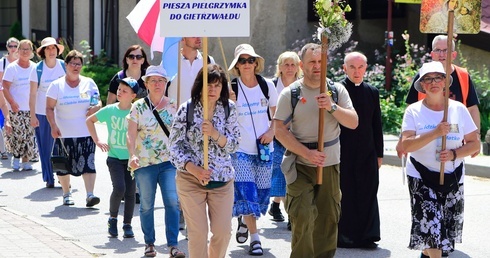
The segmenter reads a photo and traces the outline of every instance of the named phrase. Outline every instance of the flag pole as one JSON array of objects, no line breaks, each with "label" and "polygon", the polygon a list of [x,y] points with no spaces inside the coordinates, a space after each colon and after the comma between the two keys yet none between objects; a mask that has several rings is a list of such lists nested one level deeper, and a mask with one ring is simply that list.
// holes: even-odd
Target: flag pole
[{"label": "flag pole", "polygon": [[[448,28],[447,45],[447,49],[446,54],[447,54],[445,67],[446,73],[445,87],[444,98],[444,110],[442,122],[446,122],[447,120],[448,113],[449,89],[451,80],[452,66],[452,60],[453,38],[454,14],[454,10],[448,10]],[[439,184],[444,186],[444,180],[445,162],[440,162],[440,173]],[[446,136],[442,137],[441,151],[446,149]]]},{"label": "flag pole", "polygon": [[[203,88],[202,92],[203,110],[203,120],[209,120],[208,103],[208,71],[207,67],[208,63],[207,58],[208,60],[208,40],[207,36],[202,38],[203,60]],[[209,167],[208,162],[209,158],[208,155],[209,137],[203,137],[203,152],[204,150],[203,159],[203,166],[206,171]],[[204,181],[203,180],[202,184],[207,186],[208,182]]]},{"label": "flag pole", "polygon": [[[326,76],[328,59],[328,40],[327,36],[322,33],[321,36],[321,69],[320,93],[326,93]],[[323,144],[324,140],[323,134],[324,128],[324,119],[325,109],[321,108],[319,110],[318,139],[318,151],[322,153],[324,148]],[[323,166],[317,166],[317,184],[321,186],[323,179]]]},{"label": "flag pole", "polygon": [[[177,57],[178,59],[178,63],[177,82],[177,106],[180,106],[181,102],[180,103],[181,81],[181,57],[182,53],[181,52],[182,50],[181,45],[182,41],[181,39],[178,43],[178,53]],[[169,95],[168,91],[166,94]],[[166,88],[168,89],[167,86]]]}]

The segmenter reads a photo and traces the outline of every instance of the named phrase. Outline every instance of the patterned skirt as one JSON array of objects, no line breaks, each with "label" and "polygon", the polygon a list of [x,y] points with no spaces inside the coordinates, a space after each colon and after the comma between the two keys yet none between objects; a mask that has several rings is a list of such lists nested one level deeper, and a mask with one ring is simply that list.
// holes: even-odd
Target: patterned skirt
[{"label": "patterned skirt", "polygon": [[[88,137],[68,138],[59,138],[55,139],[53,150],[53,155],[60,155],[62,148],[60,141],[63,141],[64,146],[68,152],[69,158],[69,162],[72,166],[72,171],[71,175],[75,176],[79,176],[85,173],[96,173],[95,166],[95,155],[96,145],[93,140],[89,135]],[[67,175],[66,171],[56,171],[56,175]]]},{"label": "patterned skirt", "polygon": [[6,136],[6,145],[7,151],[11,153],[15,157],[26,157],[30,160],[36,157],[38,151],[37,149],[37,145],[35,141],[35,137],[34,128],[30,124],[30,111],[20,111],[16,113],[10,111],[10,121],[12,129],[12,132]]},{"label": "patterned skirt", "polygon": [[271,170],[272,162],[259,162],[257,155],[251,155],[239,152],[232,154],[232,164],[235,169],[235,188],[233,212],[233,216],[247,215],[251,215],[257,218],[266,213],[268,208],[270,195],[271,179],[272,174]]},{"label": "patterned skirt", "polygon": [[270,196],[273,197],[286,197],[286,183],[284,175],[282,172],[281,167],[282,160],[285,150],[285,148],[276,140],[274,140],[274,151],[272,155],[273,157],[272,172],[272,176]]},{"label": "patterned skirt", "polygon": [[421,250],[429,248],[436,248],[448,252],[454,251],[454,243],[462,243],[462,235],[464,216],[464,185],[460,183],[459,190],[450,192],[446,195],[439,193],[424,185],[421,179],[408,176],[408,183],[411,202],[412,218],[411,234],[410,238],[409,249],[417,250]]}]

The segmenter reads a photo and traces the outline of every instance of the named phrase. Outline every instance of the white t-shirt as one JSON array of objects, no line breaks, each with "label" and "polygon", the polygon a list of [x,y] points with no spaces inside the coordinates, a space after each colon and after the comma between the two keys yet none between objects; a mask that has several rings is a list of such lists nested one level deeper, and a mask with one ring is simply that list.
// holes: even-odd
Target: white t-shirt
[{"label": "white t-shirt", "polygon": [[[5,56],[1,58],[0,59],[0,72],[4,73],[4,66],[6,70],[6,68],[10,63],[10,62],[7,57],[9,56]],[[0,76],[0,90],[4,89],[2,87],[2,80],[3,74],[1,78]]]},{"label": "white t-shirt", "polygon": [[278,77],[277,80],[276,90],[278,94],[279,95],[282,91],[282,90],[286,88],[283,83],[281,77]]},{"label": "white t-shirt", "polygon": [[65,77],[64,76],[52,82],[49,87],[46,94],[47,98],[51,98],[57,101],[55,108],[55,120],[63,138],[85,137],[90,135],[85,122],[86,118],[86,113],[90,106],[90,98],[96,91],[99,95],[98,87],[92,79],[80,75],[80,82],[77,87],[73,88],[66,84]]},{"label": "white t-shirt", "polygon": [[[465,135],[477,130],[477,128],[470,115],[466,107],[460,102],[449,99],[448,114],[447,120],[451,126],[451,130],[446,136],[446,149],[453,149],[461,147]],[[420,135],[425,134],[435,129],[442,120],[443,116],[443,111],[433,111],[423,105],[421,100],[407,107],[404,116],[402,126],[402,131],[415,131],[416,135]],[[440,162],[436,160],[436,148],[441,145],[442,137],[433,141],[416,151],[409,153],[412,157],[432,171],[440,171]],[[450,173],[462,163],[464,158],[458,158],[453,162],[445,162],[445,173]],[[417,178],[421,178],[419,173],[408,158],[406,170],[408,175]]]},{"label": "white t-shirt", "polygon": [[[240,78],[238,78],[238,97],[236,103],[238,115],[238,122],[241,135],[241,140],[238,152],[242,152],[251,155],[257,155],[258,153],[256,144],[256,140],[269,129],[270,121],[266,110],[270,107],[276,107],[278,96],[273,82],[266,78],[269,90],[269,101],[263,94],[259,84],[251,88],[244,85]],[[250,110],[252,111],[256,134],[255,136]],[[271,152],[273,151],[272,141],[269,145]],[[250,105],[250,109],[247,103],[247,99]]]},{"label": "white t-shirt", "polygon": [[[14,62],[8,65],[5,70],[3,77],[3,80],[8,81],[12,83],[9,90],[12,97],[19,106],[19,111],[29,111],[29,105],[30,83],[29,78],[32,70],[35,69],[35,63],[29,60],[30,64],[28,68],[23,68],[17,64],[19,62]],[[11,110],[10,104],[7,102],[10,110]]]},{"label": "white t-shirt", "polygon": [[[196,58],[192,63],[187,59],[183,56],[181,56],[180,85],[180,97],[178,105],[182,104],[191,98],[191,90],[197,75],[199,71],[203,65],[203,56],[199,51]],[[172,81],[169,90],[168,97],[177,101],[178,78],[177,74]],[[210,56],[208,57],[213,65],[215,62],[213,58]]]},{"label": "white t-shirt", "polygon": [[[56,65],[52,68],[50,68],[44,63],[46,62],[41,61],[43,66],[40,84],[38,87],[36,101],[35,113],[41,115],[46,115],[46,93],[50,84],[55,80],[65,75],[65,71],[62,66],[60,60],[57,59]],[[37,66],[40,63],[36,64],[36,68],[31,71],[30,78],[30,82],[38,83]]]}]

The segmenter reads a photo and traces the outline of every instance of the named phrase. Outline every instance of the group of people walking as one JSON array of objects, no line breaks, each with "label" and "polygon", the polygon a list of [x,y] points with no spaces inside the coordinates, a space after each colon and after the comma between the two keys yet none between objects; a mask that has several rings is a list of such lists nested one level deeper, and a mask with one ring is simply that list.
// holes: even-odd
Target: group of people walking
[{"label": "group of people walking", "polygon": [[[71,195],[70,175],[83,177],[86,190],[86,207],[92,207],[101,201],[94,194],[96,172],[94,152],[97,147],[108,153],[107,163],[113,187],[109,202],[108,234],[118,237],[118,210],[124,198],[123,238],[135,237],[131,224],[137,190],[140,196],[140,218],[145,244],[144,256],[156,257],[154,216],[155,196],[159,185],[165,209],[165,231],[170,257],[187,257],[178,247],[179,219],[181,212],[186,220],[189,257],[225,257],[231,236],[232,218],[236,216],[238,224],[234,239],[239,243],[249,243],[248,255],[259,256],[264,253],[256,219],[269,213],[274,221],[285,221],[280,206],[281,201],[288,216],[288,227],[292,231],[291,257],[334,257],[337,248],[376,248],[381,237],[377,193],[383,154],[383,140],[379,91],[363,81],[368,59],[360,52],[347,53],[344,60],[345,79],[339,82],[327,81],[327,93],[321,93],[321,45],[307,43],[298,54],[287,51],[278,56],[276,76],[271,80],[262,77],[265,61],[249,44],[238,44],[227,72],[236,77],[230,81],[225,70],[210,58],[205,68],[201,52],[201,38],[187,38],[181,41],[181,72],[172,82],[162,65],[149,65],[145,51],[138,44],[128,48],[123,57],[123,69],[111,79],[106,107],[102,107],[99,90],[93,80],[80,75],[84,57],[76,50],[69,51],[64,60],[56,59],[65,49],[52,38],[44,39],[37,51],[43,60],[36,65],[31,60],[35,46],[28,40],[6,42],[9,48],[18,48],[5,58],[9,63],[3,73],[0,103],[5,120],[7,150],[13,154],[12,166],[14,170],[32,170],[29,160],[38,150],[46,188],[54,187],[54,171],[63,188],[63,205],[75,205]],[[445,70],[436,53],[448,52],[443,35],[433,41],[433,61],[423,65],[413,87],[425,96],[408,107],[404,115],[400,145],[396,148],[402,156],[411,153],[407,168],[412,211],[412,226],[409,248],[422,251],[421,256],[440,257],[454,251],[454,243],[461,243],[463,204],[464,157],[477,154],[479,122],[472,114],[478,101],[468,74],[469,88],[468,108],[456,101],[450,101],[448,120],[442,122]],[[449,188],[443,189],[432,184],[429,178],[437,174],[440,162],[444,162]],[[69,170],[53,171],[49,157],[67,152]],[[324,110],[323,151],[318,151],[319,108]],[[106,123],[109,137],[101,140],[94,125],[98,121]],[[437,150],[440,137],[448,137],[447,150]],[[323,184],[317,181],[317,167],[321,167]],[[19,60],[10,59],[14,52]]]}]

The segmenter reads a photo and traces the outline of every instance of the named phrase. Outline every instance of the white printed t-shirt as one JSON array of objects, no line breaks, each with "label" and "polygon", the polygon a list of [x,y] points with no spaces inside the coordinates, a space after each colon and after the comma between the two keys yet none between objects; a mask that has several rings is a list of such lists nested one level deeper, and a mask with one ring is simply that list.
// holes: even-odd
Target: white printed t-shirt
[{"label": "white printed t-shirt", "polygon": [[[36,102],[35,113],[41,115],[46,115],[46,93],[50,84],[55,80],[65,75],[65,72],[61,64],[60,60],[56,59],[56,64],[53,68],[49,68],[43,61],[43,68],[41,77],[40,84],[37,91],[36,98]],[[30,82],[38,83],[37,67],[37,63],[36,66],[31,72],[30,77]]]},{"label": "white printed t-shirt", "polygon": [[[23,68],[17,64],[19,62],[14,62],[8,65],[5,70],[3,77],[3,80],[8,81],[12,83],[9,89],[9,91],[12,97],[19,106],[19,111],[29,111],[29,105],[30,83],[29,79],[31,70],[35,69],[35,63],[30,60],[30,64],[28,68]],[[7,102],[10,110],[12,109],[9,103]]]},{"label": "white printed t-shirt", "polygon": [[[446,149],[455,149],[461,147],[465,135],[477,130],[477,128],[470,115],[466,107],[460,102],[449,99],[448,112],[447,120],[451,126],[451,130],[446,136]],[[407,107],[404,116],[402,126],[402,132],[407,131],[415,131],[416,135],[422,135],[434,130],[442,120],[443,116],[443,111],[434,111],[423,105],[421,100]],[[441,139],[436,139],[418,150],[410,153],[411,157],[432,171],[440,171],[440,162],[436,160],[436,148]],[[463,162],[464,158],[458,158],[453,162],[445,162],[445,173],[451,173]],[[417,178],[421,178],[419,173],[408,158],[406,169],[408,175]],[[462,177],[460,182],[464,181]],[[463,173],[464,175],[464,166]]]},{"label": "white printed t-shirt", "polygon": [[[236,103],[238,115],[238,122],[241,136],[241,140],[238,152],[242,152],[251,155],[257,155],[258,153],[256,142],[257,139],[269,129],[270,121],[266,110],[270,107],[276,107],[278,96],[273,82],[268,79],[266,79],[268,86],[270,96],[268,102],[262,91],[259,84],[251,88],[244,85],[240,78],[238,78],[238,97]],[[256,134],[254,132],[254,127],[252,123],[252,119],[249,111],[252,111]],[[269,145],[271,152],[273,151],[272,141]],[[250,110],[247,103],[247,98],[250,105]]]},{"label": "white printed t-shirt", "polygon": [[65,75],[51,83],[46,94],[47,98],[55,99],[57,102],[55,108],[55,120],[57,125],[61,132],[63,138],[74,138],[90,136],[88,129],[85,122],[86,118],[86,113],[90,107],[90,98],[96,91],[99,95],[98,87],[92,79],[80,75],[80,82],[77,87],[73,88],[66,84]]}]

